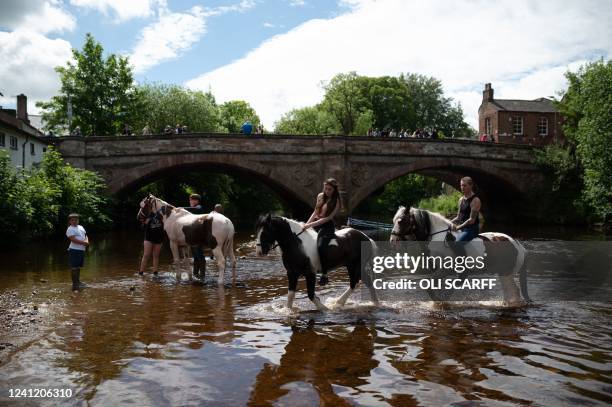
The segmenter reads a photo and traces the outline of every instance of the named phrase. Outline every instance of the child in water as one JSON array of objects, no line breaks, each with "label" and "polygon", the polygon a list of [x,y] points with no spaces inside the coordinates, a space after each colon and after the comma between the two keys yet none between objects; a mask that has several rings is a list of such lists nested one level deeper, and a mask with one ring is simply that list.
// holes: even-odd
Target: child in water
[{"label": "child in water", "polygon": [[69,262],[71,270],[72,284],[72,290],[77,291],[85,286],[84,284],[80,282],[80,269],[84,264],[84,256],[86,248],[90,244],[85,229],[79,223],[79,214],[73,213],[68,216],[69,225],[66,232],[66,235],[70,241],[69,250]]}]

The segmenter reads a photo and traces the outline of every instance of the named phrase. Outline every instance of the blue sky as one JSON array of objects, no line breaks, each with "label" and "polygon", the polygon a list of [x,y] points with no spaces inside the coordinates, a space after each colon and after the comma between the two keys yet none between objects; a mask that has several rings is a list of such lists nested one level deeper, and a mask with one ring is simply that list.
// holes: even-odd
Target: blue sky
[{"label": "blue sky", "polygon": [[212,90],[219,102],[236,99],[246,100],[254,107],[268,128],[290,109],[319,103],[323,94],[321,83],[339,72],[355,71],[360,74],[376,76],[415,72],[441,79],[446,95],[462,105],[468,122],[475,126],[484,83],[492,82],[496,97],[529,99],[556,94],[565,87],[564,73],[598,58],[609,59],[612,52],[612,2],[604,0],[546,0],[542,1],[518,0],[456,0],[218,0],[210,1],[130,0],[3,0],[0,16],[0,61],[0,105],[13,107],[16,94],[28,95],[30,112],[36,112],[35,101],[47,99],[57,93],[59,82],[53,67],[66,64],[72,47],[81,48],[86,33],[90,32],[110,52],[129,56],[134,66],[136,80],[179,84],[193,89]]}]

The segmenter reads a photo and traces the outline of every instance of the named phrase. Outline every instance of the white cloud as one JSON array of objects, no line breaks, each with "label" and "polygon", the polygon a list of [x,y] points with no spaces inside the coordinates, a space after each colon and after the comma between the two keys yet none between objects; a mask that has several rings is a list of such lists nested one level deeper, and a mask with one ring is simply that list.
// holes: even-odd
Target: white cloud
[{"label": "white cloud", "polygon": [[106,15],[112,15],[119,22],[123,22],[135,18],[145,18],[154,15],[155,5],[159,5],[162,9],[166,7],[166,0],[69,0],[73,6],[96,10]]},{"label": "white cloud", "polygon": [[138,41],[131,54],[130,58],[136,73],[141,73],[160,63],[176,58],[189,49],[206,33],[206,22],[208,18],[232,12],[245,12],[256,6],[255,0],[243,0],[236,4],[206,9],[196,5],[186,12],[170,12],[164,4],[160,6],[158,12],[159,16],[158,20],[141,31]]},{"label": "white cloud", "polygon": [[275,25],[269,22],[265,22],[261,25],[263,25],[263,27],[268,28],[274,28],[275,26]]},{"label": "white cloud", "polygon": [[180,53],[191,48],[206,31],[205,19],[207,15],[201,7],[196,6],[184,13],[170,13],[162,14],[157,22],[144,28],[140,34],[139,40],[130,57],[131,62],[135,68],[135,72],[142,72],[164,61],[178,57]]},{"label": "white cloud", "polygon": [[289,5],[293,7],[301,7],[306,5],[306,4],[305,0],[289,0]]},{"label": "white cloud", "polygon": [[16,30],[12,32],[0,32],[0,61],[4,61],[0,66],[0,90],[5,96],[0,98],[0,104],[7,106],[14,106],[16,102],[15,98],[17,94],[24,93],[28,98],[28,112],[32,114],[37,111],[34,105],[37,100],[47,100],[58,92],[60,85],[58,75],[54,70],[55,66],[64,65],[72,56],[70,43],[61,39],[50,39],[40,34],[29,31]]},{"label": "white cloud", "polygon": [[9,30],[24,30],[43,33],[71,31],[75,28],[76,24],[75,18],[69,13],[62,8],[62,3],[56,0],[28,0],[14,1],[10,0],[2,3],[2,11],[0,14],[0,26]]},{"label": "white cloud", "polygon": [[311,20],[284,34],[271,38],[239,60],[188,81],[186,86],[206,90],[210,87],[220,102],[235,99],[245,99],[253,105],[269,128],[288,109],[314,104],[320,101],[323,93],[318,83],[340,72],[355,71],[363,75],[396,75],[403,72],[416,72],[441,79],[446,93],[461,102],[468,121],[475,126],[484,83],[492,82],[498,98],[531,98],[553,95],[564,86],[563,73],[573,62],[612,55],[612,2],[592,0],[577,2],[562,0],[551,4],[521,0],[492,2],[484,0],[460,2],[445,0],[427,2],[394,0],[341,0],[341,6],[347,6],[347,12],[335,18]]}]

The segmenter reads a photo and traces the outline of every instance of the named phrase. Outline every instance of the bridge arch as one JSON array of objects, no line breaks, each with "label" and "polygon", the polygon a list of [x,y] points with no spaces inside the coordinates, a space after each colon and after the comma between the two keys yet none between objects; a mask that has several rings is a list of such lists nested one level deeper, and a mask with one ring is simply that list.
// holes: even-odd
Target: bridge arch
[{"label": "bridge arch", "polygon": [[226,174],[246,175],[265,185],[292,208],[294,213],[303,214],[309,210],[309,201],[313,198],[309,194],[303,193],[293,185],[289,183],[283,178],[275,178],[267,166],[246,160],[238,162],[227,157],[213,155],[205,157],[194,156],[187,158],[179,156],[168,156],[163,159],[155,160],[145,165],[139,166],[135,171],[123,171],[115,177],[111,177],[108,187],[111,194],[120,196],[135,190],[148,183],[169,175],[201,170]]},{"label": "bridge arch", "polygon": [[391,166],[387,171],[376,171],[365,187],[355,190],[351,198],[351,210],[355,209],[366,199],[375,192],[391,181],[412,173],[433,177],[458,189],[460,177],[470,176],[477,186],[477,191],[483,201],[483,212],[485,217],[499,220],[503,220],[511,216],[517,209],[522,210],[522,204],[528,201],[528,191],[522,190],[512,181],[516,179],[516,175],[511,172],[500,171],[499,165],[493,165],[489,162],[463,158],[454,159],[430,157],[418,160],[402,165]]}]

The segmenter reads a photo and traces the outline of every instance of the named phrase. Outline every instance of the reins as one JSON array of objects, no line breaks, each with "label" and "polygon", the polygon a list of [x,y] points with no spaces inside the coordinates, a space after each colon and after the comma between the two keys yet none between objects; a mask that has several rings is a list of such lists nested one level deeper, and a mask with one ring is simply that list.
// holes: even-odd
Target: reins
[{"label": "reins", "polygon": [[[271,248],[270,250],[272,250],[276,249],[279,245],[279,244],[277,241]],[[303,232],[305,232],[306,229],[303,229],[302,231],[297,234],[294,233],[294,234],[296,238],[300,236]]]}]

